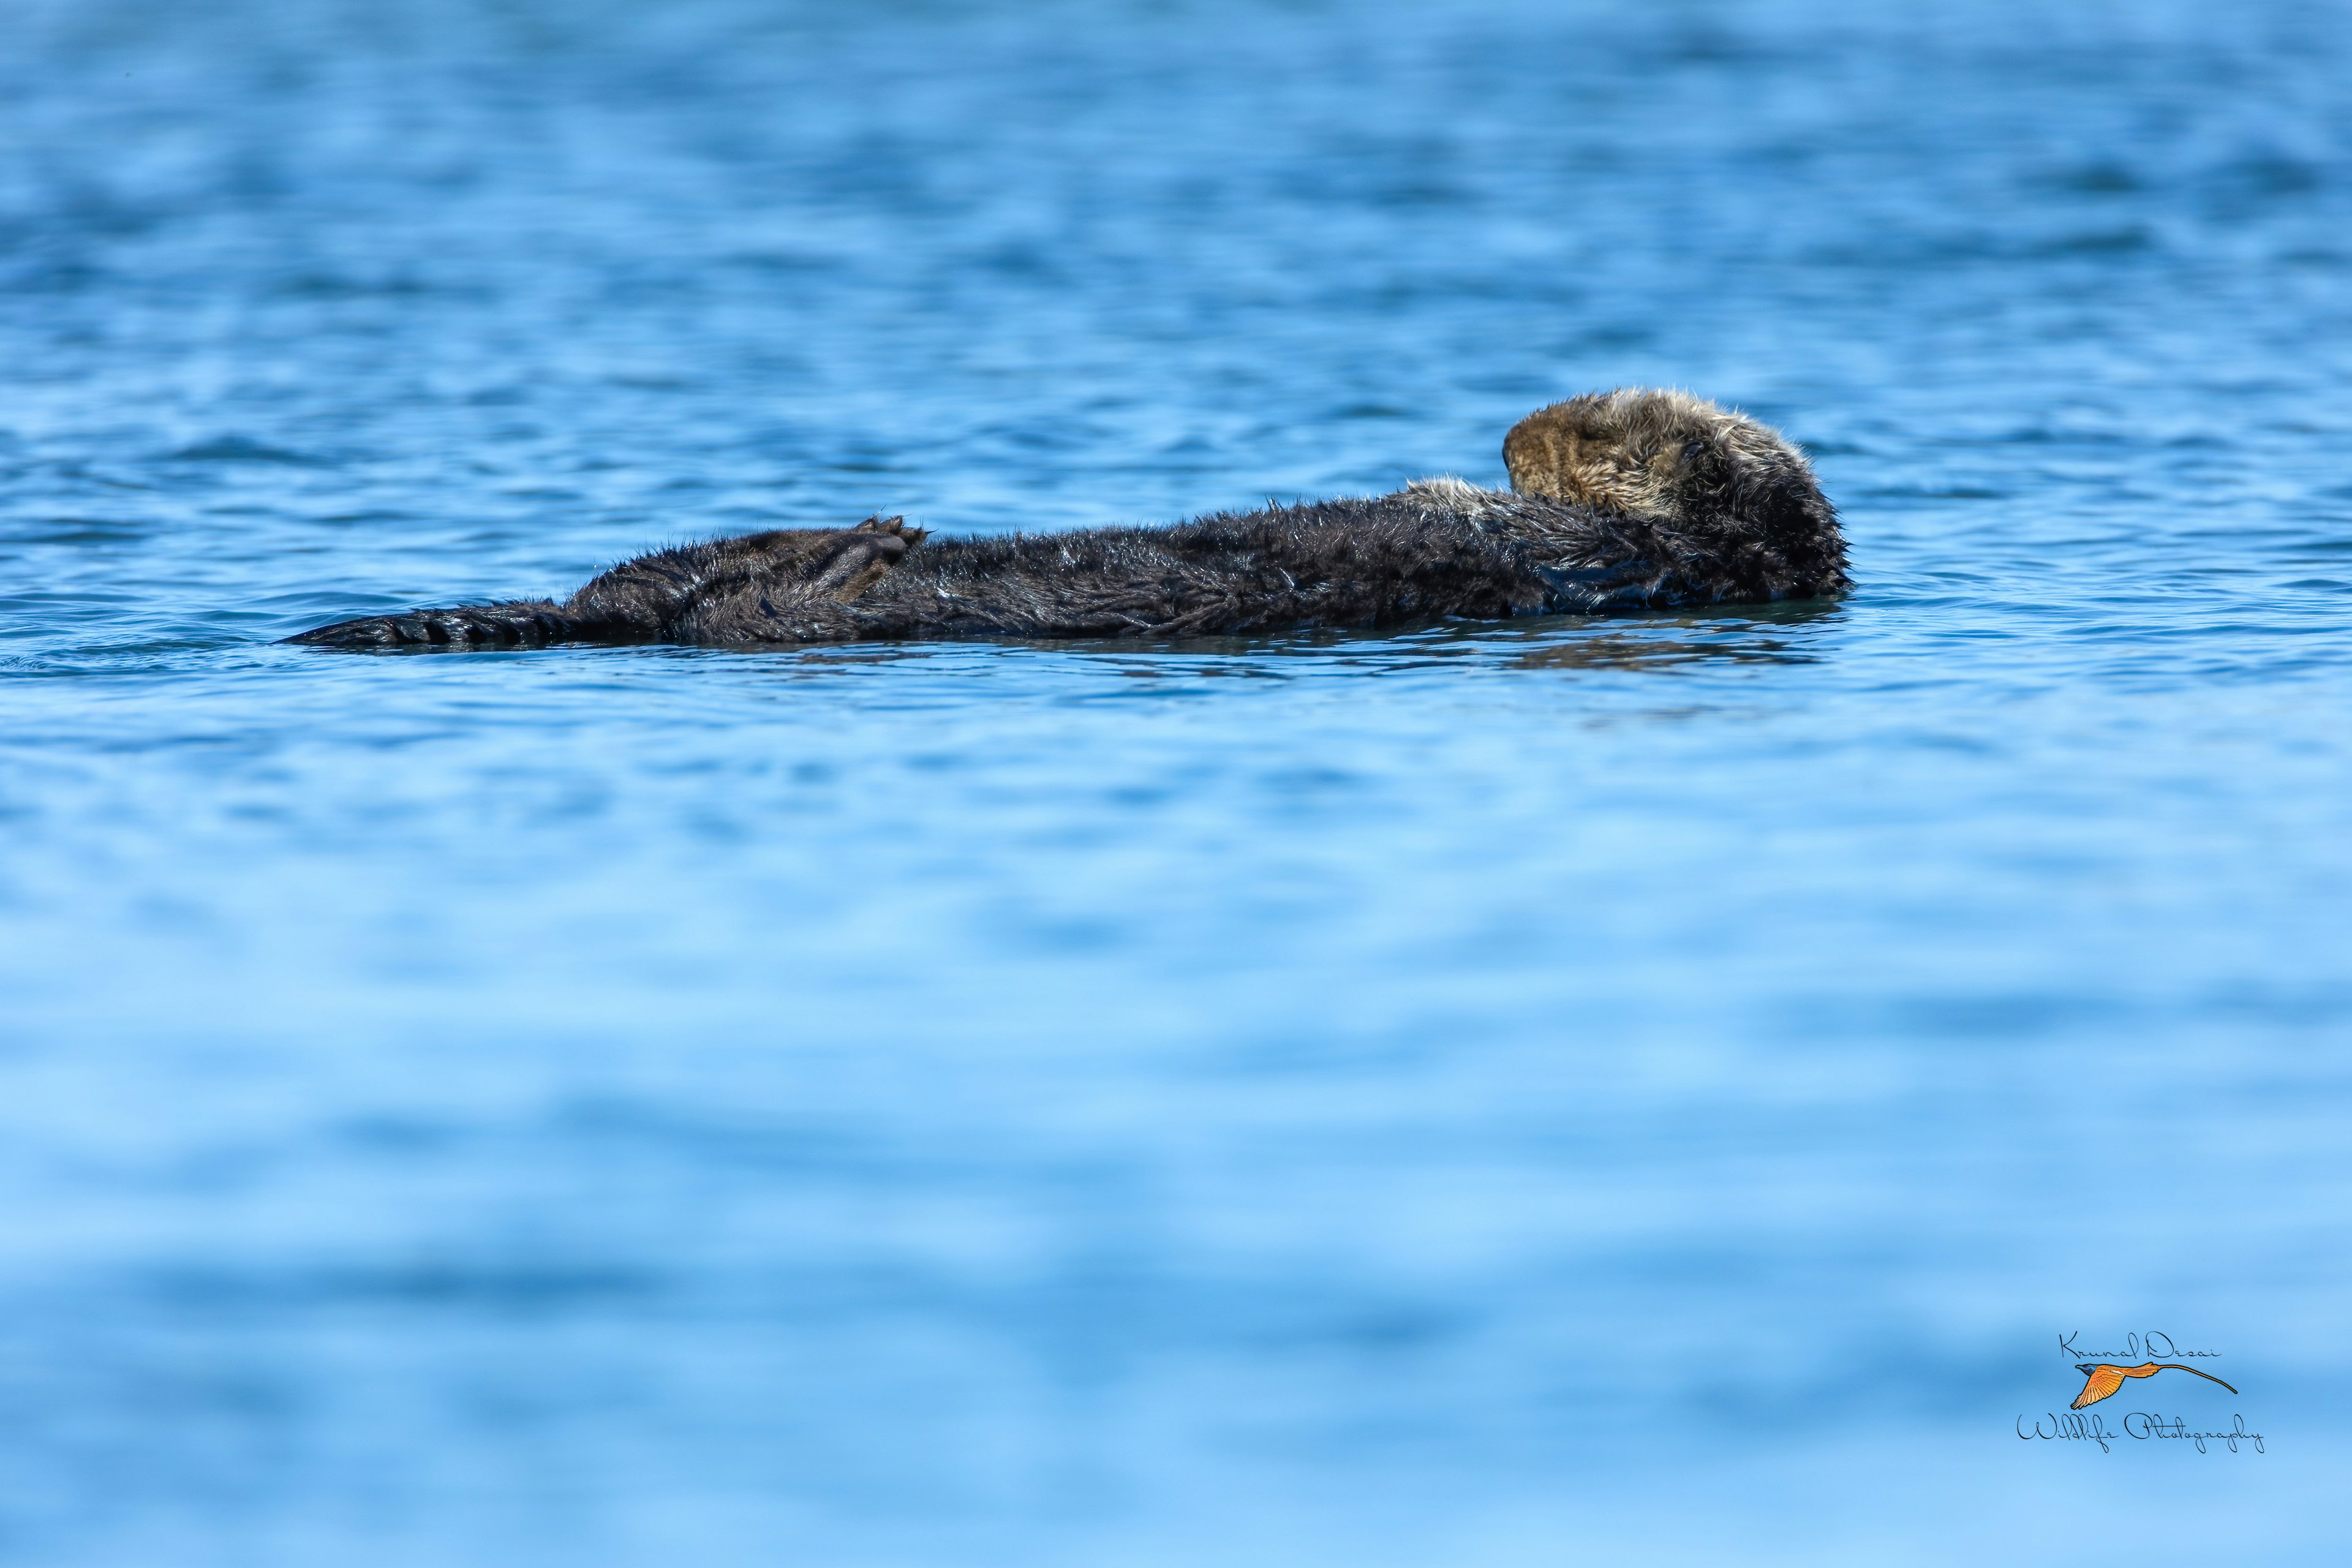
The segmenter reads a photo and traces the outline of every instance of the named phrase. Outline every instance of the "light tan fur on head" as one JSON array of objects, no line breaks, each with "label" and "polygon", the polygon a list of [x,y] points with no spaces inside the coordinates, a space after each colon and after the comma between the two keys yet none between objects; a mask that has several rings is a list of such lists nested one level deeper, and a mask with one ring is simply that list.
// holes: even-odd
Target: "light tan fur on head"
[{"label": "light tan fur on head", "polygon": [[1653,514],[1677,510],[1695,479],[1704,485],[1715,477],[1696,471],[1703,468],[1743,464],[1810,475],[1803,458],[1779,433],[1746,416],[1681,391],[1626,388],[1579,396],[1531,414],[1508,431],[1504,446],[1505,460],[1514,489],[1628,513]]}]

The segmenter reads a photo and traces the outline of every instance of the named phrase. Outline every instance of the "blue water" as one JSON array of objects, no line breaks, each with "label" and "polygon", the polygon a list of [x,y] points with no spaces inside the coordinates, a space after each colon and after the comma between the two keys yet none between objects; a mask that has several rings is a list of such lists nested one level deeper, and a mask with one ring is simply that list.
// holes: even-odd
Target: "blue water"
[{"label": "blue water", "polygon": [[[0,111],[0,1561],[68,1564],[1395,1564],[2344,1562],[2352,1374],[2352,10],[2333,5],[808,5],[5,0]],[[1152,520],[1454,473],[1496,483],[1503,429],[1541,403],[1617,384],[1677,384],[1741,405],[1805,442],[1848,521],[1859,591],[1840,605],[1155,646],[968,644],[748,654],[655,648],[351,658],[273,646],[317,621],[415,604],[556,592],[659,542],[891,510],[950,533]],[[2152,1330],[2240,1392],[2168,1372],[2099,1407],[2264,1433],[2263,1449],[2018,1438]]]}]

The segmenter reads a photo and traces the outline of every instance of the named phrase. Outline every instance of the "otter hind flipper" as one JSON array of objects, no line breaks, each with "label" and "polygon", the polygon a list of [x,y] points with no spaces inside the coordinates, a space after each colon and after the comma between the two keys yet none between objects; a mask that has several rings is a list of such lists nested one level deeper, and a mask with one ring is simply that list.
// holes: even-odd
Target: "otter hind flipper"
[{"label": "otter hind flipper", "polygon": [[682,641],[721,646],[853,641],[873,635],[887,623],[856,603],[926,536],[926,531],[906,527],[902,519],[876,517],[847,529],[807,532],[793,539],[790,552],[774,552],[708,585],[674,624],[671,633]]},{"label": "otter hind flipper", "polygon": [[927,537],[927,531],[907,527],[902,517],[881,518],[877,514],[838,534],[828,551],[809,566],[808,591],[845,605],[852,602],[874,584],[912,548]]},{"label": "otter hind flipper", "polygon": [[392,615],[362,617],[314,628],[285,640],[290,644],[350,650],[436,647],[458,648],[541,647],[573,638],[580,629],[551,601],[524,601],[499,605],[422,609]]}]

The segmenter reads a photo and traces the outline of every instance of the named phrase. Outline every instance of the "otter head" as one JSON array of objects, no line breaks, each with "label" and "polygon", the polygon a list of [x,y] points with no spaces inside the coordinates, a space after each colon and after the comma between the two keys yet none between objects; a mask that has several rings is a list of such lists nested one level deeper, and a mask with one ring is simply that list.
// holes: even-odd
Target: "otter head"
[{"label": "otter head", "polygon": [[1825,592],[1843,586],[1843,549],[1835,517],[1802,454],[1776,430],[1687,393],[1622,389],[1580,396],[1530,414],[1506,435],[1504,456],[1514,490],[1655,521],[1711,549],[1769,552],[1782,571]]}]

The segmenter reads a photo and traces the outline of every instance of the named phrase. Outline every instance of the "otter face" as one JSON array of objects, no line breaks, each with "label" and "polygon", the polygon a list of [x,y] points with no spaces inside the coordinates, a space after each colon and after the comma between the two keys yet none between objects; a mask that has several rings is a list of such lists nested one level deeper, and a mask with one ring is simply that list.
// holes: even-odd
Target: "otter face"
[{"label": "otter face", "polygon": [[1512,487],[1517,492],[1581,503],[1607,510],[1641,514],[1665,510],[1686,442],[1673,439],[1676,395],[1622,391],[1583,395],[1529,415],[1507,433],[1503,451]]},{"label": "otter face", "polygon": [[1836,525],[1802,455],[1779,433],[1753,419],[1680,392],[1622,389],[1580,396],[1531,414],[1509,431],[1503,447],[1513,489],[1612,511],[1669,520],[1695,531],[1755,534],[1783,543]]}]

